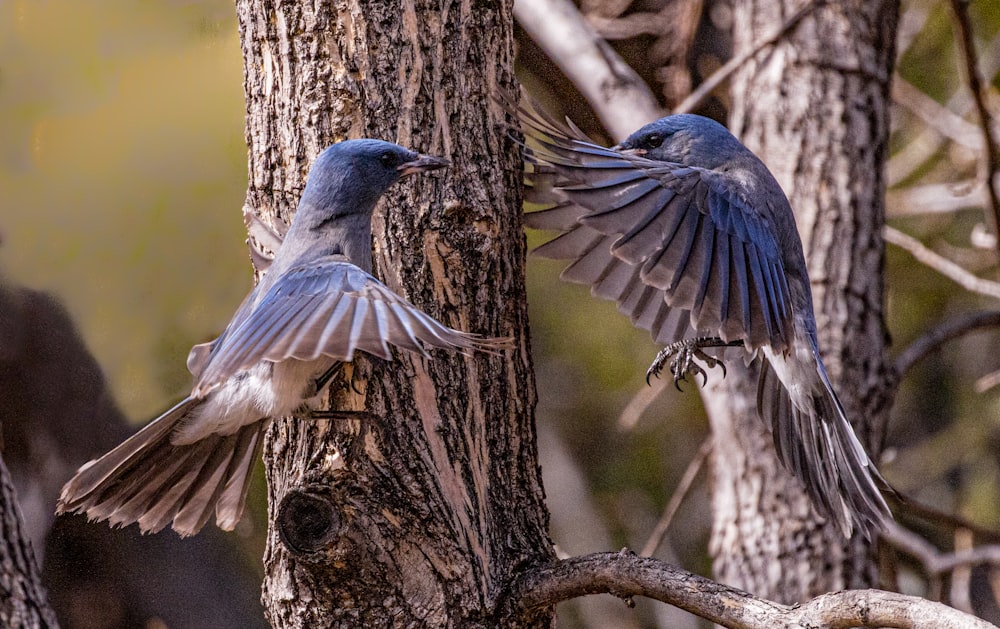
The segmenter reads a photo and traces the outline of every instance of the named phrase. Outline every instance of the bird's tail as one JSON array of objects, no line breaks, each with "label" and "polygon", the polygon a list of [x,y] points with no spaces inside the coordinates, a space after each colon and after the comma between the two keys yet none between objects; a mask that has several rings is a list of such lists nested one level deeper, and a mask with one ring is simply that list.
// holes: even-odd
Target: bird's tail
[{"label": "bird's tail", "polygon": [[832,387],[818,354],[814,351],[816,370],[813,377],[819,380],[813,387],[805,386],[800,389],[812,392],[794,402],[769,360],[762,360],[757,402],[758,412],[765,421],[770,417],[772,434],[778,456],[787,468],[800,480],[814,504],[822,514],[833,519],[847,537],[856,526],[869,539],[893,517],[881,491],[892,491],[869,457],[846,417],[844,410]]},{"label": "bird's tail", "polygon": [[111,525],[122,526],[136,522],[143,532],[157,532],[170,523],[181,536],[193,535],[201,529],[215,510],[217,526],[230,531],[239,520],[244,510],[251,472],[262,446],[265,420],[246,425],[231,435],[213,435],[190,444],[176,445],[171,442],[171,435],[180,422],[199,406],[204,400],[187,398],[153,421],[107,454],[82,466],[62,490],[56,512],[84,512],[92,520],[108,520]]}]

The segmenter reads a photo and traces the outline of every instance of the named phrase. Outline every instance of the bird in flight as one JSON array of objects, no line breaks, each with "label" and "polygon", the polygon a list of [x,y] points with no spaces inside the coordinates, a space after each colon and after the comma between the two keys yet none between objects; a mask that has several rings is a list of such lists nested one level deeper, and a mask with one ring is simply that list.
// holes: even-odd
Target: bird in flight
[{"label": "bird in flight", "polygon": [[801,482],[818,510],[835,521],[847,537],[856,525],[868,537],[892,516],[879,488],[889,488],[860,443],[832,386],[820,356],[810,285],[802,246],[789,201],[766,165],[720,124],[708,118],[689,114],[670,115],[643,127],[611,149],[594,143],[570,121],[564,126],[528,104],[518,110],[526,136],[526,199],[545,208],[525,214],[527,226],[561,233],[534,251],[538,256],[571,261],[561,274],[563,280],[589,285],[596,296],[614,301],[636,326],[650,330],[655,341],[663,346],[647,372],[647,381],[668,368],[676,386],[689,375],[706,377],[705,367],[724,366],[712,348],[743,347],[749,359],[762,355],[757,396],[758,413],[770,426],[779,458]]},{"label": "bird in flight", "polygon": [[391,360],[391,345],[426,356],[428,348],[494,352],[509,345],[509,339],[488,338],[444,326],[376,279],[372,273],[372,212],[383,193],[402,178],[448,166],[446,159],[419,154],[389,142],[364,139],[344,141],[328,147],[314,162],[295,216],[258,285],[249,293],[217,340],[193,347],[186,363],[195,380],[190,395],[104,456],[84,465],[62,490],[57,512],[82,512],[95,519],[123,526],[137,521],[143,532],[157,532],[169,524],[182,536],[196,534],[215,512],[217,526],[230,531],[243,515],[252,467],[260,454],[264,432],[272,418],[304,413],[323,418],[321,393],[334,375],[360,351]]}]

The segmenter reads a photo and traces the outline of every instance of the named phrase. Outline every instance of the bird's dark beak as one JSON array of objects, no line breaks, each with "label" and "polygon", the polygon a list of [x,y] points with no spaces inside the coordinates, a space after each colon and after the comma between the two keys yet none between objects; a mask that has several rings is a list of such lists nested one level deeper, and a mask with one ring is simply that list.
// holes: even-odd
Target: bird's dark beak
[{"label": "bird's dark beak", "polygon": [[450,161],[444,158],[428,155],[420,154],[418,159],[404,163],[398,166],[397,169],[401,174],[401,178],[426,171],[441,169],[450,166]]},{"label": "bird's dark beak", "polygon": [[633,156],[642,157],[646,155],[648,151],[644,149],[638,148],[624,148],[621,144],[613,146],[611,150],[613,150],[621,154],[628,156]]}]

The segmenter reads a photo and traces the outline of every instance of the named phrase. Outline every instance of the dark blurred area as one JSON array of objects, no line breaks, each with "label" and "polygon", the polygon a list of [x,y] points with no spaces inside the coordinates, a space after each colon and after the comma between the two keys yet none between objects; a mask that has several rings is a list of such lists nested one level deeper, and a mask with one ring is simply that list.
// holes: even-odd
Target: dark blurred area
[{"label": "dark blurred area", "polygon": [[98,365],[88,351],[64,308],[48,294],[8,284],[0,286],[0,425],[3,437],[3,456],[15,486],[24,519],[53,606],[63,628],[127,629],[161,626],[173,628],[226,627],[267,627],[259,601],[260,563],[239,548],[235,537],[213,529],[185,541],[171,531],[143,537],[135,526],[115,530],[102,523],[89,523],[84,516],[53,516],[61,486],[80,465],[114,447],[132,431],[113,401]]}]

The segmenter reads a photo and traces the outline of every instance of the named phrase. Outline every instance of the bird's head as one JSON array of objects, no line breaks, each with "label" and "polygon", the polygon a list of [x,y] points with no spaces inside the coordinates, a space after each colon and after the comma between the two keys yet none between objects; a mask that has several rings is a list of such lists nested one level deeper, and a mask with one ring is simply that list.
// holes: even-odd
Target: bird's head
[{"label": "bird's head", "polygon": [[311,169],[301,203],[320,208],[335,208],[342,205],[341,210],[365,211],[370,212],[378,198],[400,179],[418,173],[448,167],[449,161],[443,158],[420,154],[393,143],[371,139],[346,140],[325,149],[315,161]]},{"label": "bird's head", "polygon": [[706,168],[716,168],[723,165],[734,156],[746,150],[724,126],[709,118],[692,114],[677,114],[662,118],[646,125],[632,134],[614,149],[627,154],[642,156],[651,160],[694,165]]}]

